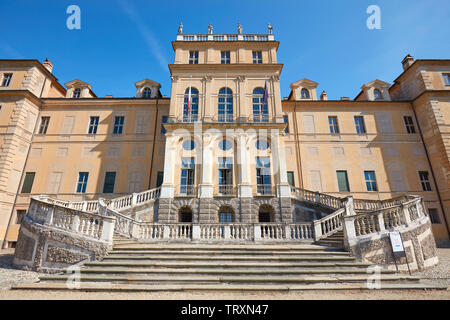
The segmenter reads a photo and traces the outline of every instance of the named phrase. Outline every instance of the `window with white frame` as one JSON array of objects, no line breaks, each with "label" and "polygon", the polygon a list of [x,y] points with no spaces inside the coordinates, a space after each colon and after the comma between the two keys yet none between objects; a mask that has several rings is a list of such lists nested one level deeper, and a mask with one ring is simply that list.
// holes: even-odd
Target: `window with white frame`
[{"label": "window with white frame", "polygon": [[38,133],[41,134],[46,134],[48,127],[50,119],[50,117],[44,116],[42,118],[41,116],[41,121]]},{"label": "window with white frame", "polygon": [[260,51],[254,51],[252,52],[253,60],[253,64],[262,64],[262,52]]},{"label": "window with white frame", "polygon": [[4,87],[8,87],[10,84],[12,76],[12,73],[5,73],[3,74],[2,85],[0,86]]},{"label": "window with white frame", "polygon": [[80,88],[76,88],[73,92],[73,98],[80,98],[81,96],[81,90]]},{"label": "window with white frame", "polygon": [[99,121],[99,117],[97,116],[91,116],[90,119],[89,127],[88,132],[90,134],[96,134],[97,132],[98,125]]},{"label": "window with white frame", "polygon": [[404,122],[407,132],[407,133],[412,134],[416,133],[416,132],[413,120],[411,116],[404,116]]},{"label": "window with white frame", "polygon": [[442,75],[444,82],[444,83],[446,86],[450,86],[450,73],[443,73]]},{"label": "window with white frame", "polygon": [[429,179],[429,175],[428,171],[419,171],[419,177],[423,192],[424,191],[432,191],[430,181]]},{"label": "window with white frame", "polygon": [[189,51],[189,64],[198,64],[198,62],[199,52],[197,51]]},{"label": "window with white frame", "polygon": [[230,64],[230,51],[221,51],[221,64]]}]

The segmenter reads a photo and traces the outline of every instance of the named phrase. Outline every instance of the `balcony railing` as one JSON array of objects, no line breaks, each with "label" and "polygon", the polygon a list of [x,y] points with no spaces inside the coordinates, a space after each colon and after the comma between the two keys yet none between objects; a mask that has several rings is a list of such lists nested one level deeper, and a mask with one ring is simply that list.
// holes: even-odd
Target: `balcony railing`
[{"label": "balcony railing", "polygon": [[263,35],[265,34],[252,35],[232,34],[219,34],[215,35],[213,34],[209,34],[187,35],[179,34],[177,37],[177,41],[274,41],[274,34]]},{"label": "balcony railing", "polygon": [[233,115],[231,114],[219,114],[217,120],[218,118],[218,122],[233,122]]},{"label": "balcony railing", "polygon": [[235,195],[235,190],[233,185],[219,185],[218,188],[218,195],[221,196],[228,196]]},{"label": "balcony railing", "polygon": [[180,185],[179,188],[179,195],[182,196],[194,196],[195,194],[195,185]]},{"label": "balcony railing", "polygon": [[253,115],[253,122],[258,123],[270,122],[269,121],[269,116],[267,115]]},{"label": "balcony railing", "polygon": [[274,194],[273,189],[271,184],[260,184],[262,185],[257,185],[257,194],[260,195],[270,195]]},{"label": "balcony railing", "polygon": [[190,115],[183,115],[183,122],[187,122],[187,123],[191,122],[195,122],[198,121],[198,116],[197,114],[194,114]]}]

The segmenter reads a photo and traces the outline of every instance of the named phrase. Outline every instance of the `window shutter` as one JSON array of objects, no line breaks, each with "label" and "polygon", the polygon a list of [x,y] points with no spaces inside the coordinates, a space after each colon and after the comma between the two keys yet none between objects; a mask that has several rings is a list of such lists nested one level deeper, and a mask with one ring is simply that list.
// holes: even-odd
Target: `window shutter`
[{"label": "window shutter", "polygon": [[31,191],[35,176],[35,172],[27,172],[25,176],[23,184],[21,193],[30,193]]},{"label": "window shutter", "polygon": [[294,173],[295,172],[289,171],[288,170],[287,175],[289,185],[294,186],[295,186]]},{"label": "window shutter", "polygon": [[348,183],[347,172],[345,171],[337,171],[337,176],[338,182],[339,192],[350,192]]},{"label": "window shutter", "polygon": [[105,176],[105,180],[104,184],[103,193],[113,193],[114,191],[114,187],[116,172],[106,172]]}]

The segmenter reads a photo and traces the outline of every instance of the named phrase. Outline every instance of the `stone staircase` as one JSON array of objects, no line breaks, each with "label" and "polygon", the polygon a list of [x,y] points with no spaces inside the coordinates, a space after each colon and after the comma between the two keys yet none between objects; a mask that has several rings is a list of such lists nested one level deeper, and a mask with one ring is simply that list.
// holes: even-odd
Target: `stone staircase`
[{"label": "stone staircase", "polygon": [[321,239],[315,242],[315,244],[332,247],[339,248],[343,248],[344,246],[344,235],[343,230],[341,230],[323,239]]},{"label": "stone staircase", "polygon": [[[194,290],[235,291],[274,291],[368,289],[368,278],[373,276],[373,272],[368,273],[369,264],[357,262],[348,252],[334,247],[311,244],[207,244],[185,243],[143,243],[121,238],[116,239],[113,250],[101,261],[88,262],[81,266],[78,290],[86,291],[190,291]],[[384,269],[380,271],[381,289],[445,289],[438,286],[421,282],[419,278]],[[12,289],[43,290],[69,290],[68,284],[75,287],[76,274],[62,273],[42,276],[39,283],[17,285]],[[339,233],[332,239],[339,240]]]}]

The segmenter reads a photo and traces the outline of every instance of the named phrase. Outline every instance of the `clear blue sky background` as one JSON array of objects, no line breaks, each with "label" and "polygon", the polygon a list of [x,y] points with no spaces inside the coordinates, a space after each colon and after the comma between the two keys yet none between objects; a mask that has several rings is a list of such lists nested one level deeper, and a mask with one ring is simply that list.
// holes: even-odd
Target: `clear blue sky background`
[{"label": "clear blue sky background", "polygon": [[[41,61],[47,57],[54,63],[54,73],[62,84],[76,78],[90,83],[98,96],[112,94],[116,97],[135,95],[134,82],[147,78],[160,82],[163,94],[170,95],[170,76],[167,64],[174,62],[171,41],[175,39],[180,20],[184,25],[184,33],[207,33],[208,22],[213,24],[215,33],[235,33],[238,20],[243,25],[244,33],[267,33],[267,23],[273,24],[276,40],[280,41],[278,60],[284,64],[281,80],[282,97],[289,94],[289,84],[304,77],[319,82],[318,92],[326,90],[330,99],[338,99],[342,96],[356,97],[361,85],[377,78],[391,83],[402,71],[401,60],[408,53],[419,59],[450,59],[450,0],[444,0],[328,0],[305,1],[295,0],[235,0],[222,1],[208,0],[177,1],[73,0],[56,0],[52,1],[18,0],[12,1],[0,0],[0,20],[2,24],[0,35],[0,59],[37,59]],[[68,30],[66,26],[66,7],[76,3],[81,9],[81,30]],[[380,5],[382,30],[369,30],[366,26],[367,15],[366,10],[370,4]]]}]

